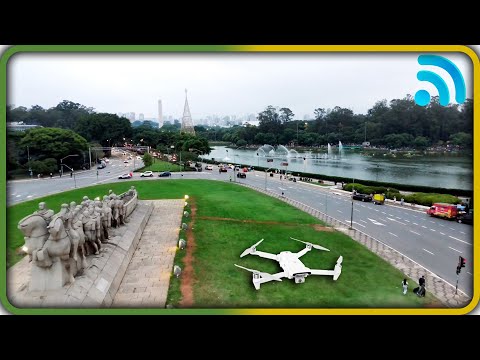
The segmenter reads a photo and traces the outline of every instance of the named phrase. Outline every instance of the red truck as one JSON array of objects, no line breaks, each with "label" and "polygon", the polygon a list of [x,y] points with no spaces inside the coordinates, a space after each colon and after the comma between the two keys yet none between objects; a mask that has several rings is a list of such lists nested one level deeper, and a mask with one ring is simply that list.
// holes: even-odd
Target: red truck
[{"label": "red truck", "polygon": [[454,219],[456,218],[458,214],[458,210],[456,205],[452,204],[444,203],[435,203],[427,210],[427,214],[431,216],[439,217],[449,219]]}]

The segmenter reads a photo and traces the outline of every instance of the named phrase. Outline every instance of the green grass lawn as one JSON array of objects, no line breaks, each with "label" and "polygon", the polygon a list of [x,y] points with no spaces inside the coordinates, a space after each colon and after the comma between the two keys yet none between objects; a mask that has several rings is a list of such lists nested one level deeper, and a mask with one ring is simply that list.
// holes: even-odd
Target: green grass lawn
[{"label": "green grass lawn", "polygon": [[168,162],[164,161],[156,160],[155,161],[151,166],[142,168],[143,169],[137,169],[136,172],[152,171],[157,172],[161,172],[165,171],[176,172],[182,171],[180,166],[176,164],[172,164]]},{"label": "green grass lawn", "polygon": [[[400,284],[405,275],[342,233],[318,231],[311,225],[323,223],[317,219],[278,200],[231,183],[205,180],[164,180],[159,181],[131,181],[103,185],[75,190],[15,205],[7,209],[8,266],[10,266],[20,259],[15,250],[23,245],[23,236],[17,228],[18,221],[35,210],[39,201],[46,201],[48,206],[58,212],[62,202],[79,201],[87,193],[90,198],[106,194],[110,188],[117,194],[128,190],[131,185],[136,186],[140,199],[181,198],[186,194],[194,199],[197,209],[193,232],[196,244],[194,256],[195,281],[193,288],[195,307],[203,308],[242,307],[296,307],[300,308],[311,307],[339,308],[358,307],[411,307],[442,306],[427,291],[427,298],[419,298],[411,292],[417,283],[409,278],[409,293],[403,297]],[[288,250],[294,252],[301,250],[305,246],[289,239],[291,236],[330,248],[330,252],[312,250],[300,259],[307,267],[332,270],[339,255],[344,257],[342,273],[336,282],[329,276],[309,276],[303,284],[295,284],[293,280],[284,279],[280,282],[270,282],[262,285],[259,291],[254,289],[250,273],[235,267],[234,263],[262,271],[273,273],[282,271],[277,262],[252,256],[239,259],[240,253],[263,237],[264,242],[259,246],[259,250],[275,253]],[[172,277],[167,302],[175,306],[181,300],[179,279]],[[175,263],[183,267],[181,260],[185,253],[178,251]],[[184,238],[184,233],[180,231],[180,237]]]}]

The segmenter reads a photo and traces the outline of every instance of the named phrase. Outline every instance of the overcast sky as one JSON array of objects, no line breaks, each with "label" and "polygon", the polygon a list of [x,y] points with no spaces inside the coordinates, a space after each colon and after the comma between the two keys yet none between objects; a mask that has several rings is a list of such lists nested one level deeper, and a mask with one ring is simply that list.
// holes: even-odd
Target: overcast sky
[{"label": "overcast sky", "polygon": [[[186,87],[193,120],[210,115],[240,115],[260,112],[270,105],[290,108],[296,114],[295,118],[302,119],[305,114],[313,114],[314,109],[320,107],[327,109],[339,106],[352,109],[356,113],[364,113],[380,99],[402,98],[407,94],[414,95],[419,89],[427,89],[431,95],[439,94],[431,83],[418,81],[416,75],[419,70],[431,70],[443,77],[450,89],[450,102],[455,102],[455,92],[453,82],[445,71],[436,67],[420,66],[417,61],[418,54],[353,54],[260,54],[246,53],[224,54],[138,54],[18,54],[11,58],[8,64],[8,94],[7,103],[30,108],[33,104],[48,108],[64,100],[70,100],[94,108],[97,112],[122,113],[128,112],[143,113],[146,118],[157,118],[157,102],[160,98],[163,103],[163,114],[182,118]],[[472,98],[472,67],[470,59],[464,54],[440,54],[454,62],[463,74],[467,88],[467,97]]]}]

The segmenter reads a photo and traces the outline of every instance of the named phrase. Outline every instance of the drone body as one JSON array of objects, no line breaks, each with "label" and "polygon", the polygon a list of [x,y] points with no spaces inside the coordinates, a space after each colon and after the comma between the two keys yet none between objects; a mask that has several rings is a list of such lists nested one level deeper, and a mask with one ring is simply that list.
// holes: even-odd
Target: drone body
[{"label": "drone body", "polygon": [[330,251],[323,247],[296,239],[292,238],[290,239],[305,243],[307,247],[297,253],[293,253],[289,251],[284,251],[277,254],[272,254],[256,250],[256,248],[263,240],[263,239],[244,251],[239,257],[243,257],[249,254],[278,261],[283,270],[282,272],[275,274],[270,274],[247,268],[234,264],[237,267],[244,269],[253,273],[252,280],[256,289],[259,290],[261,284],[270,281],[282,281],[281,278],[295,279],[295,283],[304,283],[306,278],[310,275],[328,275],[333,276],[333,280],[337,280],[341,273],[343,257],[339,257],[335,266],[334,270],[323,270],[311,269],[305,266],[299,259],[302,256],[314,248],[319,250]]}]

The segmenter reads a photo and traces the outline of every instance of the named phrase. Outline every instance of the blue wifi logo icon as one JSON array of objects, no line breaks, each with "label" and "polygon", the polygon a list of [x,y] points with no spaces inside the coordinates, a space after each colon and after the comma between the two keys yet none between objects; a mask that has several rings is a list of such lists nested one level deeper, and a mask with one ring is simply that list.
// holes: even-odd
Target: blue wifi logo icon
[{"label": "blue wifi logo icon", "polygon": [[[435,55],[420,55],[417,62],[421,65],[430,65],[439,67],[447,71],[453,80],[455,88],[455,99],[458,104],[462,104],[465,100],[466,96],[466,88],[463,76],[455,64],[449,60],[441,56]],[[450,94],[446,83],[439,75],[433,72],[421,70],[417,74],[417,79],[421,81],[427,81],[433,84],[437,88],[439,95],[439,104],[446,107],[450,101]],[[415,102],[420,106],[425,106],[429,104],[431,98],[429,92],[425,90],[419,90],[415,95]]]}]

